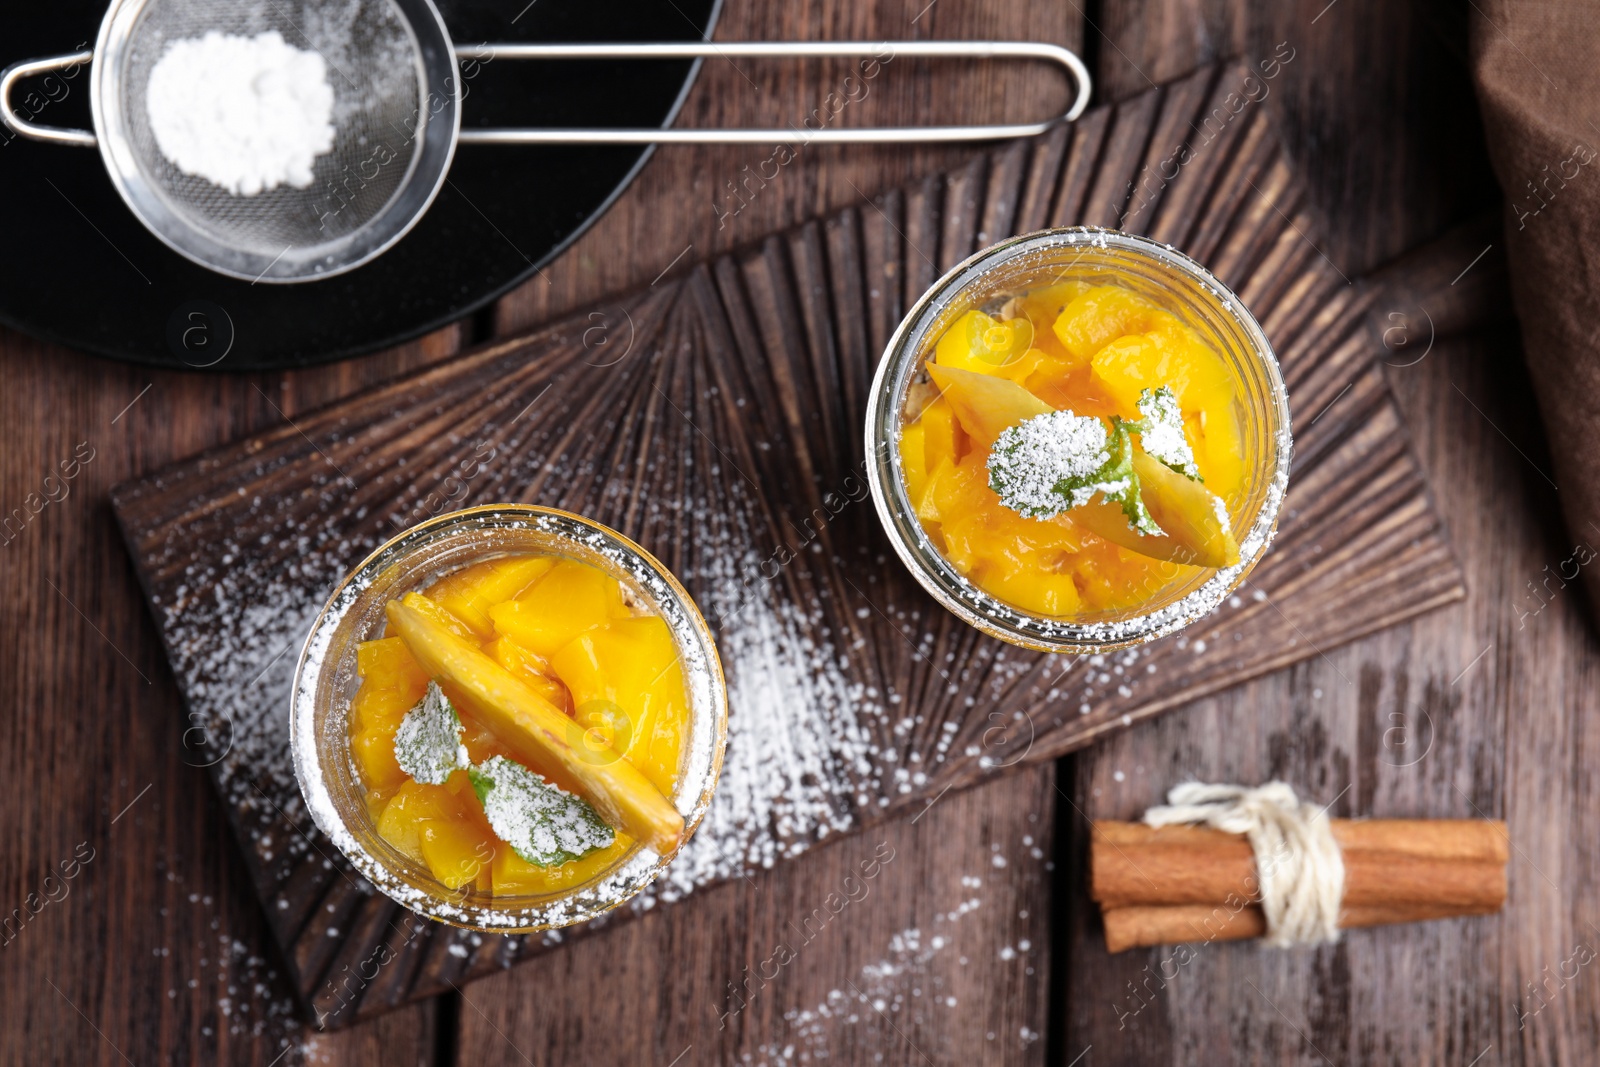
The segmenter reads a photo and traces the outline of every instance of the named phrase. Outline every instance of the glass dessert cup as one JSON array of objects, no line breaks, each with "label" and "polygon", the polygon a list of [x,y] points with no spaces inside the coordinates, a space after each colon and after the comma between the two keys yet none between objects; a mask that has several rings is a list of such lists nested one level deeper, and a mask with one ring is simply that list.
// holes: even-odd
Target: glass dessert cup
[{"label": "glass dessert cup", "polygon": [[[709,808],[726,746],[727,698],[720,662],[707,624],[683,586],[642,548],[606,527],[568,512],[536,506],[508,504],[478,507],[441,516],[406,530],[370,555],[336,589],[313,626],[299,660],[291,701],[291,750],[297,778],[313,819],[354,865],[382,892],[414,911],[452,925],[495,932],[535,931],[579,923],[617,906],[644,889],[677,856]],[[497,558],[533,554],[576,560],[616,579],[629,606],[664,619],[677,651],[685,685],[688,714],[681,741],[678,774],[669,801],[685,822],[677,847],[663,855],[635,841],[614,862],[586,880],[543,894],[498,895],[469,884],[450,890],[428,868],[380,835],[351,746],[351,703],[361,683],[357,660],[359,643],[385,636],[386,604],[468,566]]]},{"label": "glass dessert cup", "polygon": [[[1071,654],[1105,652],[1143,643],[1179,630],[1211,612],[1242,583],[1272,540],[1290,469],[1292,449],[1287,396],[1274,353],[1261,329],[1239,299],[1195,260],[1149,239],[1105,229],[1078,227],[1020,235],[979,252],[944,275],[913,305],[890,340],[870,390],[866,426],[869,486],[878,514],[894,548],[919,583],[961,620],[998,639],[1036,650]],[[1187,326],[1222,361],[1233,384],[1233,410],[1239,428],[1244,477],[1222,497],[1238,547],[1238,562],[1216,568],[1180,567],[1133,606],[1077,610],[1059,615],[1042,614],[998,598],[956,568],[919,518],[901,449],[903,432],[922,418],[906,414],[914,390],[928,391],[936,343],[971,310],[997,315],[1006,300],[1062,283],[1120,287]]]}]

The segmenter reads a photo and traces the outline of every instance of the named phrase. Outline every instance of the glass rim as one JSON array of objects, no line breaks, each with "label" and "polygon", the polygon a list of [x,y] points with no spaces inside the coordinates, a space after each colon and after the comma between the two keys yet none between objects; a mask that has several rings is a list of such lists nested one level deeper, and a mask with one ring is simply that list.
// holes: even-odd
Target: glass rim
[{"label": "glass rim", "polygon": [[[728,705],[726,680],[711,630],[694,599],[669,569],[636,542],[604,524],[569,511],[538,505],[510,503],[481,505],[436,516],[407,528],[372,551],[338,583],[314,622],[298,658],[290,700],[290,751],[297,781],[311,819],[356,869],[386,896],[420,915],[457,927],[495,933],[526,933],[563,927],[590,920],[621,905],[650,885],[681,853],[708,813],[722,770],[727,740]],[[634,567],[623,566],[636,577],[641,569],[663,584],[682,617],[682,627],[667,619],[677,642],[692,632],[709,694],[704,706],[696,699],[690,663],[683,665],[692,718],[706,711],[712,714],[709,762],[703,768],[704,782],[686,812],[678,795],[669,798],[684,817],[685,829],[676,849],[661,855],[638,843],[614,865],[588,881],[528,904],[507,908],[465,901],[461,895],[444,896],[407,877],[368,848],[350,827],[349,818],[329,788],[319,741],[318,709],[325,675],[338,667],[327,654],[340,626],[361,596],[392,566],[458,528],[488,517],[551,522],[551,526],[535,527],[560,543],[587,544],[559,525],[572,525],[617,548]],[[485,555],[506,551],[502,544],[485,544]],[[649,594],[650,607],[660,615],[660,596]],[[349,753],[348,729],[341,750]]]},{"label": "glass rim", "polygon": [[[943,607],[980,631],[1011,644],[1049,653],[1088,654],[1116,651],[1169,635],[1208,615],[1241,585],[1274,538],[1292,463],[1292,437],[1287,392],[1275,352],[1260,326],[1239,297],[1202,264],[1171,246],[1145,237],[1102,227],[1078,226],[1042,230],[1015,236],[981,249],[943,274],[910,307],[889,339],[869,389],[865,429],[869,489],[883,529],[901,560],[915,578]],[[960,294],[998,265],[1043,249],[1116,249],[1144,257],[1162,270],[1182,277],[1214,299],[1215,308],[1238,328],[1248,345],[1237,357],[1261,370],[1268,402],[1277,416],[1274,465],[1267,471],[1262,503],[1249,530],[1240,540],[1240,562],[1220,569],[1198,587],[1169,604],[1111,621],[1077,622],[1032,613],[998,599],[958,573],[931,541],[910,508],[897,444],[902,422],[903,397],[914,365],[927,349],[926,337],[942,313]]]}]

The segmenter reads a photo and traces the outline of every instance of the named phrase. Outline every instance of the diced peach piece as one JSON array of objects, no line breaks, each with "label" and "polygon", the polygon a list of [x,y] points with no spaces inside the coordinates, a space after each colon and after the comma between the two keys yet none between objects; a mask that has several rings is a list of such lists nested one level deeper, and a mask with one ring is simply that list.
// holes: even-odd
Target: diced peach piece
[{"label": "diced peach piece", "polygon": [[426,862],[421,850],[421,833],[423,826],[432,821],[454,817],[460,810],[459,800],[447,785],[431,785],[408,780],[390,799],[377,823],[377,830],[391,845],[420,862]]},{"label": "diced peach piece", "polygon": [[1231,402],[1201,411],[1198,418],[1199,439],[1194,451],[1207,487],[1224,499],[1229,499],[1242,483],[1245,475],[1240,428],[1234,404]]},{"label": "diced peach piece", "polygon": [[425,689],[428,680],[426,674],[411,655],[399,638],[386,638],[362,643],[357,648],[358,674],[377,685],[407,691],[418,688]]},{"label": "diced peach piece", "polygon": [[632,840],[619,832],[612,845],[592,852],[574,861],[555,867],[542,867],[524,860],[507,846],[500,846],[491,866],[493,891],[496,896],[538,896],[563,892],[580,885],[599,875],[621,859],[632,845]]},{"label": "diced peach piece", "polygon": [[477,880],[494,859],[498,844],[464,771],[456,771],[444,785],[422,784],[409,779],[394,792],[377,818],[378,833],[401,852],[426,865],[435,878],[452,891]]},{"label": "diced peach piece", "polygon": [[556,566],[556,559],[546,556],[512,556],[483,562],[446,576],[428,590],[430,598],[462,621],[479,637],[486,638],[493,635],[493,625],[488,613],[489,608],[515,597],[542,578]]},{"label": "diced peach piece", "polygon": [[942,519],[938,504],[941,492],[940,487],[946,479],[950,477],[955,464],[950,458],[945,458],[940,461],[939,466],[931,472],[917,507],[918,520],[925,525],[938,524]]},{"label": "diced peach piece", "polygon": [[436,879],[452,891],[477,880],[482,870],[490,865],[497,851],[496,838],[486,824],[480,827],[458,814],[453,818],[430,821],[422,826],[419,843],[421,855]]},{"label": "diced peach piece", "polygon": [[1053,325],[1053,332],[1070,355],[1077,360],[1088,360],[1107,344],[1124,335],[1145,333],[1161,322],[1171,317],[1130,290],[1120,286],[1098,286],[1084,291],[1067,304]]},{"label": "diced peach piece", "polygon": [[587,739],[612,747],[650,779],[665,795],[676,783],[687,699],[677,648],[666,622],[655,615],[617,620],[579,636],[553,656],[551,662],[572,693],[576,708],[575,719],[587,729]]},{"label": "diced peach piece", "polygon": [[1027,318],[996,319],[974,309],[962,315],[940,338],[935,347],[935,360],[940,366],[1020,380],[1030,373],[1043,355],[1033,348],[1034,326]]},{"label": "diced peach piece", "polygon": [[503,668],[528,685],[570,716],[575,708],[571,694],[562,682],[547,658],[518,643],[510,637],[500,636],[488,645],[486,650]]},{"label": "diced peach piece", "polygon": [[926,469],[930,471],[936,470],[945,461],[953,462],[960,458],[962,451],[957,437],[958,427],[954,414],[948,401],[941,397],[926,405],[919,421],[924,430],[924,452]]},{"label": "diced peach piece", "polygon": [[358,730],[385,727],[396,730],[406,714],[421,698],[426,689],[426,682],[407,690],[380,686],[369,680],[362,685],[351,702],[351,716],[353,724]]},{"label": "diced peach piece", "polygon": [[925,440],[926,426],[920,421],[902,428],[899,450],[907,494],[914,507],[918,506],[927,483],[928,471],[924,444]]},{"label": "diced peach piece", "polygon": [[549,573],[517,599],[493,607],[488,611],[497,631],[542,656],[548,657],[578,635],[611,619],[627,615],[617,580],[597,569],[574,560],[564,559],[556,563]]},{"label": "diced peach piece", "polygon": [[1079,595],[1071,576],[1066,574],[1045,573],[1019,568],[986,573],[983,586],[991,594],[1004,601],[1034,613],[1050,616],[1064,616],[1073,614],[1080,609]]},{"label": "diced peach piece", "polygon": [[1007,309],[1025,315],[1035,326],[1036,344],[1043,344],[1046,339],[1054,339],[1053,326],[1070,303],[1092,287],[1089,283],[1080,281],[1065,281],[1033,289],[1015,300],[1015,304]]},{"label": "diced peach piece", "polygon": [[394,737],[400,723],[397,719],[391,722],[381,723],[357,729],[351,739],[352,754],[364,781],[370,787],[383,790],[390,789],[407,780],[408,776],[399,766],[394,755]]},{"label": "diced peach piece", "polygon": [[1232,382],[1224,362],[1191,329],[1177,325],[1120,337],[1103,346],[1091,359],[1095,375],[1117,402],[1124,417],[1138,418],[1137,402],[1143,390],[1156,383],[1172,387],[1184,412],[1228,407],[1234,397]]}]

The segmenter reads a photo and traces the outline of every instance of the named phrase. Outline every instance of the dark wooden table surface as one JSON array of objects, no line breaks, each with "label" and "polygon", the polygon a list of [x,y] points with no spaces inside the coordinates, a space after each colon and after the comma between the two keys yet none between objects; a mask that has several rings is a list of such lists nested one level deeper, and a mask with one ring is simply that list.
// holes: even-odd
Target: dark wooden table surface
[{"label": "dark wooden table surface", "polygon": [[[6,1062],[562,1064],[839,1063],[1587,1063],[1600,1041],[1596,906],[1600,683],[1595,627],[1578,591],[1547,580],[1572,554],[1502,290],[1480,284],[1469,332],[1429,339],[1409,297],[1379,313],[1400,329],[1388,371],[1468,577],[1467,601],[1182,710],[1065,760],[945,798],[916,819],[852,838],[441,998],[330,1037],[301,1024],[206,774],[185,764],[178,698],[106,503],[109,486],[460,350],[651,279],[682,255],[702,257],[965,157],[967,150],[810,149],[732,212],[724,191],[766,153],[744,148],[665,149],[579,244],[489,313],[400,349],[320,370],[238,376],[161,373],[105,363],[0,330],[0,504],[20,503],[63,458],[92,454],[66,494],[0,548],[0,812],[0,909],[48,901],[0,947],[0,1058]],[[1083,49],[1102,99],[1116,99],[1220,56],[1294,53],[1266,101],[1315,191],[1321,253],[1354,278],[1496,206],[1466,66],[1467,8],[1424,0],[1103,0],[1034,6],[1018,0],[919,0],[783,5],[727,0],[719,38],[1036,37]],[[1350,933],[1341,944],[1308,953],[1214,945],[1180,968],[1159,950],[1106,956],[1081,879],[1086,816],[1134,816],[1182,777],[1258,782],[1276,774],[1347,815],[1505,817],[1514,840],[1510,903],[1501,917]],[[843,121],[988,118],[1052,106],[1065,87],[1012,69],[894,63]],[[819,63],[789,67],[711,60],[690,97],[685,123],[798,121],[822,104],[845,70]],[[895,855],[849,912],[774,973],[773,953],[864,857]],[[1460,270],[1498,236],[1493,224],[1456,236]]]}]

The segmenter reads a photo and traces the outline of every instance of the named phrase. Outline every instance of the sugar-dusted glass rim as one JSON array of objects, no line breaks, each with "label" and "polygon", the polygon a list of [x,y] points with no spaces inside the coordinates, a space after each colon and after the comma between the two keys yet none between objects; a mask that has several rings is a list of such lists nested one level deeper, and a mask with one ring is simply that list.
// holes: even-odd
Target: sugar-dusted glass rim
[{"label": "sugar-dusted glass rim", "polygon": [[[290,740],[295,772],[312,819],[365,877],[384,893],[417,913],[457,926],[496,932],[526,932],[572,925],[614,908],[648,886],[675,857],[707,813],[721,769],[727,736],[727,689],[710,629],[686,589],[648,552],[616,531],[573,513],[533,505],[502,504],[476,507],[436,517],[409,528],[374,551],[341,582],[314,623],[300,656],[291,697]],[[691,712],[678,783],[671,799],[686,822],[679,848],[664,856],[636,843],[616,864],[589,881],[554,894],[494,898],[470,888],[450,892],[423,867],[381,838],[366,807],[360,777],[349,750],[349,704],[357,684],[356,645],[382,631],[383,605],[397,596],[480,560],[522,553],[557,554],[597,566],[620,581],[627,597],[665,619],[679,650]]]},{"label": "sugar-dusted glass rim", "polygon": [[[1179,630],[1211,612],[1240,585],[1265,552],[1275,532],[1292,460],[1292,439],[1286,390],[1272,346],[1242,301],[1202,265],[1172,247],[1140,236],[1097,227],[1070,227],[1019,235],[982,250],[947,272],[913,304],[890,339],[870,389],[865,429],[869,487],[880,519],[898,555],[921,585],[952,613],[987,634],[1016,645],[1056,653],[1100,653],[1143,643]],[[961,314],[1001,291],[1015,291],[1073,275],[1102,274],[1117,281],[1118,272],[1128,272],[1153,291],[1185,307],[1182,316],[1217,347],[1234,372],[1248,420],[1244,446],[1260,456],[1237,514],[1247,520],[1238,563],[1178,588],[1168,599],[1157,598],[1147,610],[1078,622],[1033,614],[993,597],[957,572],[930,541],[907,494],[898,446],[906,393],[924,365],[934,338]]]}]

